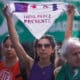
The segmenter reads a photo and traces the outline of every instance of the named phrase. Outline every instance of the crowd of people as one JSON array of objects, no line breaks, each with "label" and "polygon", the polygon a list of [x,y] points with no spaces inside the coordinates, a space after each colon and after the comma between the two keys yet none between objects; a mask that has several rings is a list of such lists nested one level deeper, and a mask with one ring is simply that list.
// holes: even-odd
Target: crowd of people
[{"label": "crowd of people", "polygon": [[[66,11],[67,19],[67,25],[64,40],[60,49],[58,49],[55,39],[53,36],[47,35],[42,36],[40,39],[36,39],[34,42],[33,46],[33,50],[34,58],[30,57],[23,47],[20,42],[15,28],[14,25],[12,17],[14,15],[8,15],[7,12],[8,6],[4,7],[3,12],[4,15],[7,21],[7,25],[9,33],[9,35],[7,35],[3,41],[1,46],[1,50],[2,58],[0,64],[0,80],[79,80],[80,78],[80,46],[80,42],[77,38],[73,38],[72,35],[73,21],[75,10],[74,6],[72,5],[68,5],[67,8],[67,13]],[[21,69],[21,65],[23,65],[25,69],[22,73]]]}]

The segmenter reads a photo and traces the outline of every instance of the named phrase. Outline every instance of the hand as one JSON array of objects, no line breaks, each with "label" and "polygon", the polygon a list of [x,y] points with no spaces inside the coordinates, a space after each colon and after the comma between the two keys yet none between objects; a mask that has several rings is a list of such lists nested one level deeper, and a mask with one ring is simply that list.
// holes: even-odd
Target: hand
[{"label": "hand", "polygon": [[3,13],[6,18],[13,16],[11,15],[13,14],[9,12],[9,9],[7,4],[3,9]]},{"label": "hand", "polygon": [[69,17],[73,17],[75,12],[75,9],[73,5],[68,5],[67,8],[68,8],[67,13],[68,18]]}]

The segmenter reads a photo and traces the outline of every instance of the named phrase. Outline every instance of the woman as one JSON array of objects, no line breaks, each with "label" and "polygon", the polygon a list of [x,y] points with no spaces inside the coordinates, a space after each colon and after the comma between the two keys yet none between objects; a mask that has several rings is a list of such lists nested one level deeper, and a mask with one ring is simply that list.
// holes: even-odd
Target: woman
[{"label": "woman", "polygon": [[12,17],[8,15],[7,15],[6,11],[7,13],[7,6],[4,10],[4,14],[7,20],[8,28],[11,39],[12,42],[14,46],[18,56],[19,56],[19,57],[24,63],[25,64],[28,71],[29,76],[29,80],[54,80],[54,76],[53,72],[54,72],[53,66],[53,62],[52,64],[50,59],[53,54],[54,54],[56,45],[55,44],[55,40],[50,36],[43,36],[41,39],[37,40],[36,41],[34,45],[34,49],[37,54],[38,59],[35,63],[35,60],[33,59],[29,56],[28,56],[26,52],[23,48],[20,43],[15,29],[13,24]]},{"label": "woman", "polygon": [[54,80],[54,67],[53,69],[54,63],[53,63],[55,61],[52,61],[52,63],[51,62],[51,57],[56,51],[56,47],[55,40],[50,36],[44,36],[38,40],[37,39],[34,45],[34,51],[36,52],[37,56],[37,61],[36,61],[26,54],[26,52],[23,48],[20,43],[15,29],[13,23],[12,16],[9,16],[7,13],[7,8],[8,7],[4,8],[4,14],[6,18],[8,26],[9,33],[11,38],[11,40],[14,46],[18,56],[19,56],[19,57],[24,63],[25,64],[28,71],[29,76],[29,80]]},{"label": "woman", "polygon": [[80,41],[76,38],[68,38],[70,39],[66,39],[63,44],[62,47],[61,51],[62,50],[61,52],[63,57],[65,58],[66,62],[64,65],[62,65],[61,69],[59,71],[56,76],[56,80],[80,80]]},{"label": "woman", "polygon": [[[70,37],[69,38],[65,38],[65,39],[62,45],[60,52],[61,56],[65,59],[65,62],[58,71],[56,76],[56,80],[79,80],[80,78],[80,42],[78,38],[72,38],[72,35],[70,35]],[[69,12],[68,15],[71,15],[67,17],[69,18],[67,19],[73,20],[74,12],[75,12],[73,7],[68,9],[71,10]],[[67,31],[68,29],[68,33],[72,34],[70,33],[72,33],[72,26],[68,27]],[[73,13],[71,14],[69,14],[69,13]],[[67,22],[70,23],[70,22],[71,21]]]},{"label": "woman", "polygon": [[0,64],[0,80],[24,80],[21,74],[20,67],[19,59],[18,58],[14,47],[11,41],[10,36],[7,35],[4,39],[2,43],[2,50],[1,48],[2,53],[0,54],[2,54],[2,58]]},{"label": "woman", "polygon": [[[73,5],[68,5],[67,8],[67,13],[66,11],[67,17],[67,25],[65,33],[65,36],[64,40],[69,39],[71,37],[72,37],[73,24],[73,20],[75,11],[75,9]],[[55,77],[59,71],[64,63],[66,62],[65,58],[62,56],[61,55],[61,49],[60,50],[59,48],[57,55],[56,53],[55,64],[55,70],[54,71]],[[61,48],[62,45],[59,47]]]}]

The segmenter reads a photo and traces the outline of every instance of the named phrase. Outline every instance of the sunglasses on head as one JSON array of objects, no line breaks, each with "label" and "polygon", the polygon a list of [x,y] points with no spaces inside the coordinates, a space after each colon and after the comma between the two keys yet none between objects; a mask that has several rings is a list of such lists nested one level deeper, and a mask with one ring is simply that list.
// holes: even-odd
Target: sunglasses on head
[{"label": "sunglasses on head", "polygon": [[52,45],[48,43],[49,44],[37,44],[37,47],[39,48],[46,47],[44,48],[48,48]]}]

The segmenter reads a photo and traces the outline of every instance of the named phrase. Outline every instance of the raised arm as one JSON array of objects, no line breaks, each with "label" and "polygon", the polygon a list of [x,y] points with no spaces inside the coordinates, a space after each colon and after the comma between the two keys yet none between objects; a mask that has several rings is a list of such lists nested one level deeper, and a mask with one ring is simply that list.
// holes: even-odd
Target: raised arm
[{"label": "raised arm", "polygon": [[26,52],[23,48],[19,41],[18,36],[13,23],[12,14],[10,15],[7,14],[8,9],[7,11],[8,7],[7,5],[3,10],[3,12],[5,16],[7,21],[8,29],[11,39],[12,42],[15,48],[16,52],[18,56],[26,65],[27,67],[28,65],[27,65],[28,63],[31,68],[32,67],[34,60],[29,56],[28,56]]},{"label": "raised arm", "polygon": [[[75,14],[74,6],[70,5],[68,5],[67,8],[68,8],[67,13],[67,27],[66,28],[64,40],[69,38],[72,37],[72,33],[73,23],[74,12]],[[55,76],[57,75],[61,67],[65,62],[65,61],[61,56],[60,54],[56,53],[55,56],[55,68],[54,72]]]},{"label": "raised arm", "polygon": [[68,5],[67,8],[68,8],[67,13],[67,27],[65,33],[65,38],[63,39],[67,39],[71,37],[72,37],[72,33],[73,23],[74,12],[75,14],[74,6],[72,5]]}]

